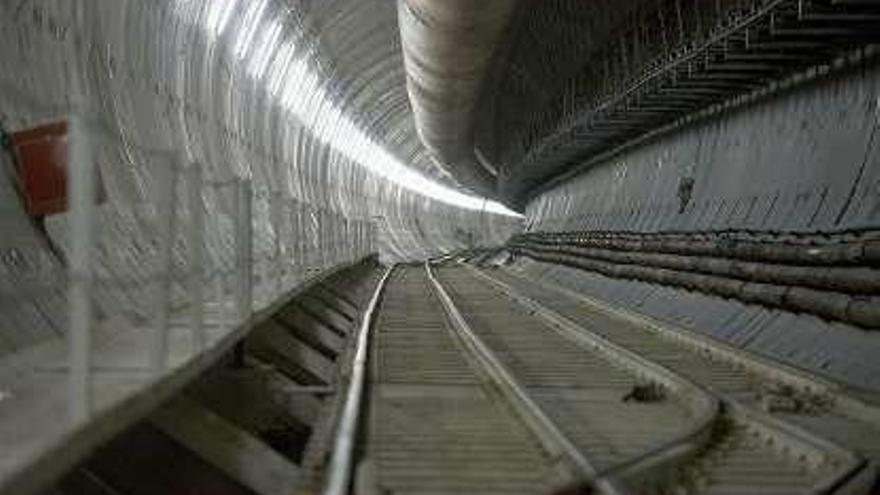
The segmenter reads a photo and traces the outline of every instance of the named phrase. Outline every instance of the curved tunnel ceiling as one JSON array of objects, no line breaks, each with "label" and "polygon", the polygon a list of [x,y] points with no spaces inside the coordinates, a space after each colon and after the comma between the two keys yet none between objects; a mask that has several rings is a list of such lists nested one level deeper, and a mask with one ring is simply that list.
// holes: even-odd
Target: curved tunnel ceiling
[{"label": "curved tunnel ceiling", "polygon": [[491,0],[476,3],[454,0],[398,0],[398,13],[410,98],[419,135],[436,160],[464,185],[520,209],[550,187],[559,184],[581,170],[672,129],[810,79],[855,57],[877,37],[875,7],[868,3],[783,0],[746,1],[660,0],[597,1],[549,0],[538,2]]},{"label": "curved tunnel ceiling", "polygon": [[210,44],[230,40],[233,58],[245,66],[244,77],[286,118],[299,121],[319,139],[353,161],[405,188],[453,205],[505,214],[510,213],[498,204],[469,197],[451,187],[447,176],[430,161],[414,137],[412,122],[401,82],[401,61],[393,17],[386,2],[303,2],[299,5],[260,0],[248,2],[230,0],[207,3],[179,0],[175,2],[175,14],[188,23],[201,26]]},{"label": "curved tunnel ceiling", "polygon": [[[14,129],[64,112],[71,97],[65,82],[49,76],[74,59],[91,66],[88,86],[111,128],[119,128],[127,139],[158,149],[187,149],[187,158],[211,161],[225,174],[258,175],[274,187],[285,184],[291,195],[306,201],[331,204],[326,183],[335,182],[350,190],[367,182],[356,174],[341,182],[329,171],[353,161],[410,191],[473,209],[508,214],[501,205],[460,194],[474,188],[458,174],[451,174],[421,141],[407,88],[407,66],[401,42],[400,0],[216,0],[212,1],[170,0],[145,4],[130,1],[88,3],[90,26],[76,27],[70,6],[25,2],[3,4],[10,28],[4,32],[10,54],[26,71],[4,74],[3,83],[35,104],[13,101],[2,110],[4,123]],[[475,161],[468,167],[498,169],[497,187],[486,193],[519,208],[542,184],[595,155],[642,133],[658,120],[596,144],[589,141],[596,99],[607,92],[607,81],[627,81],[669,51],[688,46],[751,11],[744,2],[650,1],[627,2],[562,0],[514,3],[498,0],[500,18],[510,17],[508,29],[499,20],[485,46],[495,60],[476,68],[479,91],[472,132]],[[788,2],[773,0],[761,5],[762,13],[786,6]],[[91,43],[89,53],[76,53],[72,43]],[[22,29],[22,19],[38,25],[32,34]],[[263,171],[251,170],[257,161],[266,161]],[[645,30],[654,23],[662,29]],[[91,39],[76,36],[87,31]]]},{"label": "curved tunnel ceiling", "polygon": [[[384,228],[384,255],[391,259],[414,259],[468,246],[462,239],[502,242],[520,223],[518,216],[498,203],[471,195],[435,164],[417,137],[407,96],[394,2],[379,0],[213,0],[121,1],[109,0],[92,2],[5,2],[1,5],[3,57],[20,70],[0,73],[0,120],[8,132],[66,117],[76,100],[94,122],[98,161],[111,197],[128,204],[150,196],[157,167],[169,157],[181,152],[185,161],[205,163],[208,181],[221,183],[235,177],[252,177],[258,198],[275,195],[354,219],[377,218]],[[83,95],[73,90],[72,77],[79,68]]]},{"label": "curved tunnel ceiling", "polygon": [[[0,58],[15,70],[0,70],[0,123],[12,132],[75,115],[77,136],[89,135],[96,164],[107,196],[96,212],[94,302],[100,313],[138,325],[152,319],[155,279],[171,280],[196,242],[169,226],[177,216],[190,228],[196,211],[204,214],[205,270],[191,279],[210,282],[221,304],[234,292],[229,275],[292,286],[306,277],[380,251],[385,261],[417,260],[464,248],[501,245],[522,228],[522,219],[496,202],[466,194],[469,183],[437,163],[416,130],[399,31],[398,0],[20,0],[0,2]],[[880,338],[852,324],[880,325],[876,277],[880,204],[880,72],[876,63],[665,136],[598,164],[591,160],[646,133],[670,118],[624,119],[657,111],[625,112],[656,99],[647,91],[631,102],[614,96],[659,55],[667,55],[715,29],[717,19],[760,20],[747,10],[794,6],[798,0],[595,0],[521,1],[481,80],[471,143],[480,166],[498,170],[496,198],[518,206],[526,203],[526,234],[507,244],[518,257],[514,268],[536,281],[548,281],[859,387],[880,388]],[[0,314],[0,326],[16,329],[0,338],[0,357],[64,334],[70,225],[62,212],[37,227],[20,203],[12,173],[0,173],[0,249],[4,250],[0,291],[8,300]],[[660,66],[651,88],[675,94],[661,105],[692,111],[700,106],[664,83],[679,81],[676,63]],[[779,64],[754,64],[736,74],[743,80],[720,92],[724,98],[780,75]],[[825,44],[800,31],[796,22],[787,25],[810,46],[791,66],[813,63]],[[167,179],[169,169],[204,173],[205,189]],[[686,62],[685,69],[709,80],[719,61]],[[587,164],[584,173],[537,194],[553,178]],[[194,300],[188,291],[171,283],[159,290],[181,302]],[[791,254],[809,262],[803,270],[784,271]],[[730,252],[744,253],[750,265],[716,260]],[[193,202],[169,206],[157,201],[184,193]],[[845,285],[848,278],[872,289],[818,290]],[[0,152],[0,170],[12,171],[8,154]],[[767,35],[762,21],[745,31]],[[666,18],[679,5],[691,14]],[[593,115],[620,122],[602,122],[598,133]]]}]

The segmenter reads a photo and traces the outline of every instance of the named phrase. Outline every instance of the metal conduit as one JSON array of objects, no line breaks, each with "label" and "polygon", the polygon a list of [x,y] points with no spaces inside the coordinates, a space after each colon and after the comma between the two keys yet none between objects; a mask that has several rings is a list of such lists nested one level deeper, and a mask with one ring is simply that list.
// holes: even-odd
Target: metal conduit
[{"label": "metal conduit", "polygon": [[653,233],[643,233],[620,231],[592,231],[586,232],[533,233],[516,236],[513,242],[524,242],[542,245],[565,245],[588,248],[612,249],[616,251],[661,253],[694,256],[711,256],[760,262],[818,266],[880,266],[880,238],[877,231],[868,231],[858,235],[832,235],[826,234],[798,235],[790,233],[706,232],[681,233],[675,232]]},{"label": "metal conduit", "polygon": [[327,484],[323,493],[327,495],[341,495],[348,492],[352,472],[354,449],[360,415],[360,406],[366,379],[367,350],[369,343],[369,335],[376,309],[384,287],[394,267],[386,270],[379,282],[361,319],[346,397],[343,413],[337,428],[337,435],[334,442],[333,455],[331,459],[327,477]]},{"label": "metal conduit", "polygon": [[740,300],[747,303],[754,303],[786,310],[813,314],[827,319],[840,321],[869,329],[880,329],[880,312],[876,297],[853,295],[798,286],[789,286],[747,281],[728,277],[649,266],[609,262],[576,255],[549,252],[540,249],[517,247],[513,251],[540,261],[565,265],[596,272],[609,277],[632,279],[680,287],[692,290]]},{"label": "metal conduit", "polygon": [[797,286],[855,294],[880,294],[880,271],[872,268],[806,265],[793,265],[746,261],[712,256],[694,256],[645,252],[621,252],[614,249],[587,248],[568,245],[545,245],[526,243],[515,243],[519,247],[534,249],[546,253],[556,253],[616,263],[629,264],[703,273],[751,281]]},{"label": "metal conduit", "polygon": [[494,192],[493,173],[478,160],[474,147],[475,112],[480,94],[499,43],[517,4],[516,0],[488,0],[477,2],[466,0],[398,0],[398,14],[407,80],[407,87],[419,136],[426,147],[440,163],[462,184],[482,194],[488,195]]}]

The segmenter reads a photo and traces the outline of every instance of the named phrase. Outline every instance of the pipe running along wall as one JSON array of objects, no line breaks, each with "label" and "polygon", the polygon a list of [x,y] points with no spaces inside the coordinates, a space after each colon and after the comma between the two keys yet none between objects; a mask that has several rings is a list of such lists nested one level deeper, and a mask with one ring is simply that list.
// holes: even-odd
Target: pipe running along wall
[{"label": "pipe running along wall", "polygon": [[880,349],[877,272],[877,234],[880,229],[880,66],[869,61],[719,114],[633,146],[536,196],[526,207],[528,234],[519,245],[543,263],[517,262],[533,276],[561,282],[600,299],[708,334],[720,340],[855,384],[879,387],[874,356]]},{"label": "pipe running along wall", "polygon": [[407,77],[407,86],[417,128],[423,143],[440,163],[462,184],[483,195],[492,196],[495,190],[494,175],[475,152],[474,133],[477,107],[482,91],[500,42],[517,4],[516,0],[398,0],[398,13]]}]

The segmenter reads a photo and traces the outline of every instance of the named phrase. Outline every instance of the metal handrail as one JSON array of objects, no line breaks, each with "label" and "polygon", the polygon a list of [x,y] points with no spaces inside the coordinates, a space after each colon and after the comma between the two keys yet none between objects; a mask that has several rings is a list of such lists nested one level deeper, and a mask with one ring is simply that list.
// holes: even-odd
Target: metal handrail
[{"label": "metal handrail", "polygon": [[350,484],[353,467],[353,454],[358,428],[362,398],[365,380],[369,336],[374,314],[388,278],[393,270],[393,266],[385,271],[377,286],[361,319],[358,334],[343,411],[337,429],[333,450],[323,494],[328,495],[342,495],[347,493]]}]

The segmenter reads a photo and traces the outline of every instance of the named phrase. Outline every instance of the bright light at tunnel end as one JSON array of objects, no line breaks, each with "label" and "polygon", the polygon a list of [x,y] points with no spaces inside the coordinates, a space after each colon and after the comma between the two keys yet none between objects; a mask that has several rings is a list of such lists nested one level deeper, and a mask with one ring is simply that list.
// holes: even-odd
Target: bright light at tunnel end
[{"label": "bright light at tunnel end", "polygon": [[[290,116],[302,122],[317,138],[351,160],[372,172],[412,192],[457,207],[512,217],[522,218],[521,214],[513,211],[497,201],[467,194],[431,179],[414,169],[402,163],[382,146],[374,141],[347,116],[329,96],[319,77],[311,68],[307,56],[297,52],[294,39],[281,40],[281,24],[273,18],[269,28],[261,30],[262,35],[257,35],[257,25],[261,23],[268,1],[258,0],[249,5],[244,14],[252,27],[246,30],[232,43],[234,56],[246,65],[248,76],[267,84],[271,94]],[[221,0],[210,5],[198,18],[203,30],[210,43],[216,43],[230,19],[230,15],[239,0]],[[178,4],[187,4],[189,0],[178,0]]]}]

